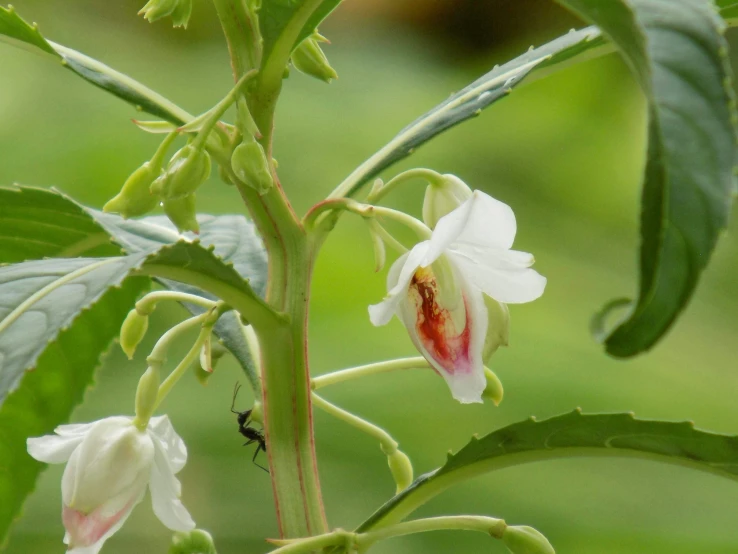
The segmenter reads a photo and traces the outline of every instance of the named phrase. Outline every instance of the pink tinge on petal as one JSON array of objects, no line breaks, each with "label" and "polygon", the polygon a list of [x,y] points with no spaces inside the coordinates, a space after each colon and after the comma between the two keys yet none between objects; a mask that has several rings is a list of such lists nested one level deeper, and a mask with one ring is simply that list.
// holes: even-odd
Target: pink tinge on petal
[{"label": "pink tinge on petal", "polygon": [[463,300],[466,314],[464,318],[464,328],[459,330],[448,310],[439,304],[437,300],[437,285],[435,277],[432,272],[420,270],[413,276],[410,286],[410,291],[417,293],[415,305],[417,313],[415,324],[418,337],[427,352],[434,359],[429,361],[434,362],[450,375],[461,373],[469,373],[473,371],[472,356],[470,350],[471,330],[468,305],[465,296]]},{"label": "pink tinge on petal", "polygon": [[135,502],[135,497],[121,509],[113,514],[108,516],[102,515],[103,507],[99,507],[88,514],[87,514],[64,505],[62,515],[63,524],[69,535],[69,548],[82,547],[90,546],[98,542],[125,514],[131,510]]}]

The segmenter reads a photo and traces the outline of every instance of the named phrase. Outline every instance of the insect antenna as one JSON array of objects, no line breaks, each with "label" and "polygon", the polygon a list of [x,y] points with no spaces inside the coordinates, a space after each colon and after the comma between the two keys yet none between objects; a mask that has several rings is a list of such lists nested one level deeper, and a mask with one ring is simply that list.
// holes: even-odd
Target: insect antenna
[{"label": "insect antenna", "polygon": [[239,382],[236,382],[235,386],[234,387],[233,397],[232,401],[231,412],[236,414],[240,414],[241,413],[234,409],[237,396],[241,386]]}]

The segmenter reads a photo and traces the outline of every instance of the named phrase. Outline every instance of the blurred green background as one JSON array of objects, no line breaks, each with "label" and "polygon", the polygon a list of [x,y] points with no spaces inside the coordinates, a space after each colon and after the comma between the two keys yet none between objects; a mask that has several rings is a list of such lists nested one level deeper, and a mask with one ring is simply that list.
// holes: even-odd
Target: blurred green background
[{"label": "blurred green background", "polygon": [[[650,353],[625,363],[608,358],[588,334],[589,316],[609,299],[635,293],[639,185],[644,139],[644,103],[625,66],[612,55],[568,70],[519,90],[475,120],[454,129],[421,149],[404,167],[425,166],[457,175],[514,207],[519,226],[516,248],[536,254],[536,268],[550,279],[546,294],[536,303],[512,307],[512,346],[497,354],[492,365],[504,383],[507,395],[501,406],[462,406],[452,401],[444,382],[428,370],[389,374],[325,389],[326,398],[388,429],[414,461],[417,475],[435,468],[474,433],[484,433],[532,415],[542,418],[582,407],[586,412],[631,411],[644,418],[691,419],[702,429],[738,433],[736,337],[738,333],[738,244],[735,218],[685,315],[665,340]],[[581,24],[550,2],[514,0],[350,0],[321,29],[334,43],[325,49],[340,78],[329,87],[293,71],[286,82],[277,120],[276,151],[283,183],[299,212],[304,212],[401,127],[491,67]],[[543,463],[509,469],[471,481],[433,500],[416,515],[479,513],[537,527],[549,537],[559,553],[738,553],[738,485],[716,477],[649,462],[595,459]],[[40,57],[4,46],[0,51],[0,184],[54,186],[93,206],[100,207],[159,142],[130,124],[133,109]],[[53,40],[78,49],[134,76],[195,114],[210,108],[231,86],[227,55],[211,5],[199,1],[189,31],[172,30],[167,22],[150,25],[134,15],[144,1],[18,0],[15,8]],[[185,503],[200,526],[214,533],[220,554],[267,552],[263,538],[277,535],[268,476],[253,465],[229,409],[234,382],[242,378],[232,360],[222,362],[207,387],[185,378],[165,407],[190,450],[190,460],[181,475]],[[366,307],[384,295],[384,275],[374,274],[371,246],[362,224],[345,216],[323,250],[316,271],[311,320],[311,362],[313,374],[414,352],[399,322],[377,329],[369,324]],[[318,412],[315,419],[321,477],[330,525],[352,529],[393,493],[394,486],[377,443]],[[156,312],[155,327],[133,363],[112,347],[75,422],[131,412],[135,385],[154,337],[185,314],[176,308]],[[59,485],[63,467],[54,465],[45,472],[12,533],[6,552],[14,554],[63,552]],[[504,552],[502,545],[476,534],[442,532],[398,539],[375,546],[376,553]],[[153,516],[147,499],[103,551],[109,553],[164,554],[171,535]],[[227,213],[240,209],[234,191],[213,180],[198,195],[202,212]],[[409,187],[394,201],[396,206],[419,214],[423,189]],[[244,390],[238,405],[244,410],[252,401]]]}]

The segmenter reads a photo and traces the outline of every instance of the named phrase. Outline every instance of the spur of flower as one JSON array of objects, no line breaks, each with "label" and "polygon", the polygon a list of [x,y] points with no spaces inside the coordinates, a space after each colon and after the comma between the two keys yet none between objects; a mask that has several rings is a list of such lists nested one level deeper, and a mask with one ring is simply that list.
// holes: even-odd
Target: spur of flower
[{"label": "spur of flower", "polygon": [[180,500],[181,486],[175,475],[184,467],[187,456],[186,447],[166,416],[152,418],[142,429],[133,418],[116,416],[85,424],[62,425],[55,429],[55,434],[27,439],[27,450],[32,457],[46,463],[67,463],[62,479],[62,518],[66,531],[64,541],[71,554],[97,554],[106,540],[121,528],[135,506],[149,488],[155,515],[169,528],[176,531],[190,531],[196,526]]},{"label": "spur of flower", "polygon": [[509,321],[507,304],[531,302],[541,296],[547,280],[530,267],[535,260],[531,254],[511,249],[517,229],[514,213],[509,206],[478,190],[457,207],[437,220],[430,239],[417,244],[393,264],[388,273],[387,282],[388,294],[382,302],[369,307],[370,319],[375,326],[386,325],[395,314],[405,326],[413,343],[430,364],[447,382],[454,398],[463,403],[480,402],[485,388],[484,361],[502,344],[506,344]]}]

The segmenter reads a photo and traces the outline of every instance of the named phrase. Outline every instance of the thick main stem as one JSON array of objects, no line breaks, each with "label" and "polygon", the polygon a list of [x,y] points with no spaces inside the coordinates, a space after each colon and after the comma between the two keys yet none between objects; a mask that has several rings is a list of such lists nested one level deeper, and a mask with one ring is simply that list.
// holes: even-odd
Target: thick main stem
[{"label": "thick main stem", "polygon": [[311,261],[308,242],[303,235],[303,240],[290,242],[294,247],[283,261],[286,278],[281,288],[270,288],[268,299],[269,303],[280,308],[287,316],[287,321],[259,335],[262,357],[263,402],[267,447],[280,532],[283,537],[301,537],[324,533],[327,528],[318,476],[313,435],[311,395],[307,353],[307,323],[311,269]]}]

